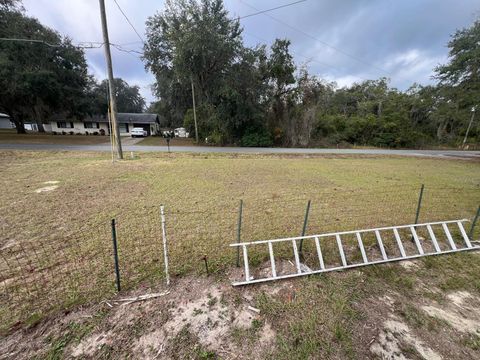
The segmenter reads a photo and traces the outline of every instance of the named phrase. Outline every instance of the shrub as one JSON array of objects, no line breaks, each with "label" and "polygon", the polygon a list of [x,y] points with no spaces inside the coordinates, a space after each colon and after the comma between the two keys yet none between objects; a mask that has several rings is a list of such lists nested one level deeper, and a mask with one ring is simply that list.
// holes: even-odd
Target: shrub
[{"label": "shrub", "polygon": [[74,135],[81,135],[83,134],[78,132]]},{"label": "shrub", "polygon": [[104,129],[100,129],[99,131],[100,135],[104,136],[105,134],[105,130]]},{"label": "shrub", "polygon": [[93,135],[97,136],[98,135],[100,134],[96,131],[92,133],[94,134]]},{"label": "shrub", "polygon": [[87,132],[86,130],[85,135],[87,135],[88,137],[89,133],[88,130]]},{"label": "shrub", "polygon": [[52,135],[57,135],[57,132],[56,131],[52,131]]},{"label": "shrub", "polygon": [[272,145],[273,143],[271,136],[265,131],[262,132],[250,133],[245,134],[242,138],[241,141],[241,145],[245,147],[268,147]]},{"label": "shrub", "polygon": [[68,134],[64,131],[60,132],[63,134],[61,135],[65,135]]},{"label": "shrub", "polygon": [[69,135],[74,135],[74,131],[69,131]]}]

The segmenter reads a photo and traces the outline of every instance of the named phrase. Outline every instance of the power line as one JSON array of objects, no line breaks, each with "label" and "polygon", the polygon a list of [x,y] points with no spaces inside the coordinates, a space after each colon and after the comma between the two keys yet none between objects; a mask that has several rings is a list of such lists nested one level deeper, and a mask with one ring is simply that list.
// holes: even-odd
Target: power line
[{"label": "power line", "polygon": [[[52,44],[47,42],[43,40],[32,39],[16,38],[0,38],[0,41],[11,41],[33,43],[37,43],[56,48],[66,46],[63,44]],[[78,45],[72,44],[75,48],[88,49],[101,48],[104,44],[105,43],[94,42],[84,42],[80,43],[76,44]],[[96,46],[92,45],[96,43]]]},{"label": "power line", "polygon": [[250,17],[268,12],[279,9],[291,6],[300,3],[308,1],[306,0],[301,0],[287,4],[279,6],[254,13],[239,17],[236,20],[244,19]]},{"label": "power line", "polygon": [[[303,54],[293,50],[290,50],[291,53],[298,56],[305,58],[305,59],[316,63],[333,69],[340,70],[340,68],[336,66],[315,59],[310,56],[307,56]],[[251,33],[244,31],[242,32],[246,34],[257,39],[266,43],[270,42],[269,41],[265,39]],[[360,80],[364,81],[368,81],[368,79],[361,77],[357,75],[351,75],[354,77]]]},{"label": "power line", "polygon": [[[389,72],[381,68],[362,59],[326,42],[302,30],[283,21],[268,14],[263,13],[263,15],[268,17],[275,21],[284,25],[324,45],[331,48],[336,51],[359,62],[381,71],[387,75],[391,75]],[[253,9],[258,11],[260,10],[242,0],[239,0],[240,2]]]},{"label": "power line", "polygon": [[126,20],[132,28],[136,34],[142,42],[143,44],[144,42],[144,40],[127,16],[118,3],[117,0],[113,0],[116,5]]}]

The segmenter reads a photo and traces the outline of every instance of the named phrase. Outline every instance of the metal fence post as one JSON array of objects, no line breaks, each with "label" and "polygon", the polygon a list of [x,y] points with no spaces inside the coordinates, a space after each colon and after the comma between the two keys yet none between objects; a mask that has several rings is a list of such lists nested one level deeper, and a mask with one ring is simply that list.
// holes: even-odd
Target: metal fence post
[{"label": "metal fence post", "polygon": [[[305,214],[304,221],[303,225],[302,232],[301,236],[305,236],[307,226],[308,222],[309,212],[310,210],[311,200],[308,200]],[[301,239],[300,242],[299,251],[302,256],[303,256],[303,251],[302,253],[303,247],[303,240],[305,239]]]},{"label": "metal fence post", "polygon": [[118,292],[122,291],[121,290],[120,279],[119,265],[118,254],[117,240],[116,233],[116,224],[115,219],[111,219],[111,228],[113,245],[114,257],[114,261],[116,280],[116,287]]},{"label": "metal fence post", "polygon": [[424,188],[424,184],[421,185],[421,187],[418,202],[415,219],[415,224],[419,224],[418,223],[420,212],[423,196]]},{"label": "metal fence post", "polygon": [[469,233],[469,238],[473,240],[474,228],[475,230],[476,223],[478,219],[480,216],[480,206],[479,206],[473,220],[472,219],[472,224]]},{"label": "metal fence post", "polygon": [[[242,222],[243,204],[243,200],[241,199],[240,201],[238,218],[237,231],[237,242],[238,244],[241,240],[241,230]],[[240,265],[240,248],[241,247],[237,246],[237,255],[236,266],[239,267]]]},{"label": "metal fence post", "polygon": [[164,260],[166,279],[166,281],[167,287],[170,283],[169,270],[168,257],[167,238],[166,231],[165,216],[164,211],[164,207],[162,204],[160,207],[161,220],[162,232],[163,248],[164,256]]}]

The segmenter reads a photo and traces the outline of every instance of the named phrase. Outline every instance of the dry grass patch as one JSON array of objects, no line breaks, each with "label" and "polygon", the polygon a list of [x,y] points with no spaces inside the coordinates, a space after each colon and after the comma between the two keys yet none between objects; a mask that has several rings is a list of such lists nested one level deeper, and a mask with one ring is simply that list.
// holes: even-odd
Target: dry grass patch
[{"label": "dry grass patch", "polygon": [[[112,164],[108,154],[61,152],[2,151],[0,158],[2,188],[9,190],[1,192],[0,245],[4,257],[0,259],[0,286],[6,290],[0,299],[5,328],[30,313],[35,318],[56,308],[70,307],[75,304],[99,300],[113,293],[114,278],[111,253],[110,218],[116,217],[123,289],[131,289],[142,283],[152,284],[163,277],[159,205],[166,205],[171,269],[174,276],[204,272],[203,256],[207,254],[210,271],[219,276],[234,263],[235,253],[227,245],[235,240],[239,200],[244,199],[242,241],[299,235],[302,229],[305,206],[308,199],[313,200],[306,234],[409,223],[413,222],[420,183],[426,183],[425,197],[420,220],[424,221],[471,217],[480,202],[480,167],[476,162],[429,159],[345,156],[275,156],[203,154],[141,154],[135,159]],[[252,263],[259,265],[268,258],[267,248],[252,253]],[[57,188],[51,191],[35,192],[41,188],[54,181]],[[292,256],[289,249],[279,249],[278,258]],[[444,287],[454,287],[445,279]]]}]

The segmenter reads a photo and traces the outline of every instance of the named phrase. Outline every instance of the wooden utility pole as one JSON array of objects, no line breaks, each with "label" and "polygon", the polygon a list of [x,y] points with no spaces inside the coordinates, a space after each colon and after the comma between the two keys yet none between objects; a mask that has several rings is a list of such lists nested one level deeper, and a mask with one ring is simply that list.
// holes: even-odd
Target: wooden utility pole
[{"label": "wooden utility pole", "polygon": [[466,142],[468,138],[469,132],[471,128],[475,115],[476,108],[475,106],[471,108],[472,114],[472,115],[468,126],[466,132],[465,136],[463,141],[462,148],[465,148]]},{"label": "wooden utility pole", "polygon": [[110,100],[111,120],[113,136],[112,137],[115,147],[116,154],[118,159],[123,159],[123,155],[120,137],[120,131],[117,120],[117,109],[115,95],[115,90],[111,55],[110,48],[105,7],[105,3],[104,0],[99,0],[101,17],[105,54],[105,58],[108,72],[109,94]]},{"label": "wooden utility pole", "polygon": [[196,143],[200,142],[199,141],[198,134],[197,122],[196,115],[195,94],[194,89],[193,78],[191,77],[192,96],[193,107],[194,123],[195,129],[195,133]]}]

